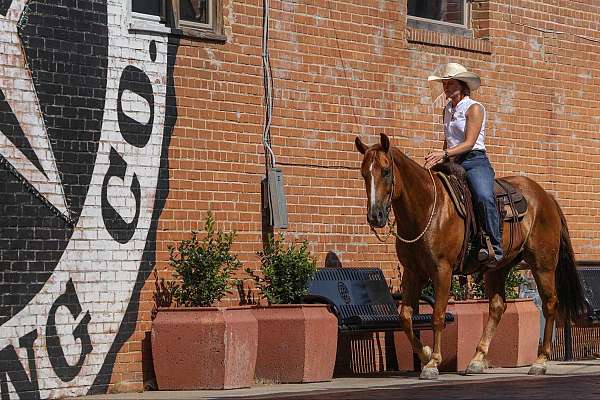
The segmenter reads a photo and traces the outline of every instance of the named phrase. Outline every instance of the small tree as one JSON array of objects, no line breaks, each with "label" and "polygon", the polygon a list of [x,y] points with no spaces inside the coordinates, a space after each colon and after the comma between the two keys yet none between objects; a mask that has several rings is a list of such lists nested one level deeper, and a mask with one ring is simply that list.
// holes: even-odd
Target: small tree
[{"label": "small tree", "polygon": [[261,261],[262,276],[258,276],[247,267],[246,272],[254,279],[262,297],[267,299],[269,304],[297,304],[302,301],[302,297],[308,293],[308,283],[317,270],[316,261],[310,254],[306,240],[299,246],[292,244],[286,248],[283,243],[284,238],[281,234],[278,239],[270,236],[266,247],[257,253]]},{"label": "small tree", "polygon": [[198,240],[198,233],[193,230],[191,239],[181,241],[176,248],[169,246],[169,261],[174,270],[173,274],[177,281],[170,290],[178,305],[208,307],[221,300],[233,285],[232,274],[242,266],[236,255],[231,254],[231,248],[236,232],[224,233],[215,229],[216,221],[209,210],[204,227],[206,235],[202,240]]}]

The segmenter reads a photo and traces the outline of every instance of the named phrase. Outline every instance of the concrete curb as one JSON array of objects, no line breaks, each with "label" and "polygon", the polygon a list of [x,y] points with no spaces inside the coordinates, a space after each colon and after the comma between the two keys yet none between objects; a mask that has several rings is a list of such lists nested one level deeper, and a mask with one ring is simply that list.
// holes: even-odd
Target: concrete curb
[{"label": "concrete curb", "polygon": [[247,397],[252,398],[282,398],[304,394],[330,393],[372,389],[406,389],[418,387],[446,386],[456,384],[491,382],[535,380],[544,379],[548,377],[556,377],[590,375],[600,375],[600,360],[585,360],[581,361],[556,361],[548,363],[548,372],[545,377],[527,376],[528,367],[512,368],[493,368],[481,375],[467,376],[456,373],[441,373],[438,381],[419,381],[417,373],[407,372],[397,372],[383,373],[370,376],[343,378],[337,378],[330,382],[306,384],[273,384],[257,385],[251,388],[219,391],[156,391],[140,393],[127,393],[91,396],[82,397],[81,399],[94,400],[138,399],[145,400],[179,399],[185,400],[221,399]]}]

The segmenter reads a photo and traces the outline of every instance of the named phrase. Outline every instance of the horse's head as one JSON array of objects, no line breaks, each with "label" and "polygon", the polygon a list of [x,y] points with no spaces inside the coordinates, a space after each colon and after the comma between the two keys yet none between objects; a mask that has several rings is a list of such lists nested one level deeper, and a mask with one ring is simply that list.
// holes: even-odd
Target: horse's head
[{"label": "horse's head", "polygon": [[363,161],[361,167],[361,173],[365,181],[368,202],[367,209],[367,217],[368,221],[371,226],[380,228],[386,226],[391,208],[392,195],[394,188],[394,175],[393,171],[394,165],[390,151],[390,142],[388,136],[382,133],[380,136],[380,143],[369,147],[362,142],[358,136],[355,140],[355,144],[358,151],[364,155]]}]

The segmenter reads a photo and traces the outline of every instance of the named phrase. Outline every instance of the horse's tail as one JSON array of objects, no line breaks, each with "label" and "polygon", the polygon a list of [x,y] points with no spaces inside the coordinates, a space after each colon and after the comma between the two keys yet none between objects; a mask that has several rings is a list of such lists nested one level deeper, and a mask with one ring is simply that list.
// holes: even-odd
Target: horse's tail
[{"label": "horse's tail", "polygon": [[571,242],[569,231],[567,225],[566,219],[557,201],[552,197],[560,216],[561,221],[560,246],[557,266],[555,272],[555,278],[557,290],[558,302],[558,311],[562,320],[566,322],[570,320],[574,320],[585,313],[586,309],[582,286],[577,273],[575,261],[575,257]]}]

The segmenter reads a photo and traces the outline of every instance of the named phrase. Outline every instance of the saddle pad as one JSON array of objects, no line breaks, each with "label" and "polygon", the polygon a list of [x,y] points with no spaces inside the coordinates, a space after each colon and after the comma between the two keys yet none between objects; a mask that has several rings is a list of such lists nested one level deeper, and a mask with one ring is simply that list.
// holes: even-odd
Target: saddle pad
[{"label": "saddle pad", "polygon": [[461,184],[458,180],[455,175],[447,175],[439,171],[436,172],[442,181],[447,191],[452,199],[456,209],[460,217],[464,219],[466,217],[465,202],[464,197],[459,188]]}]

